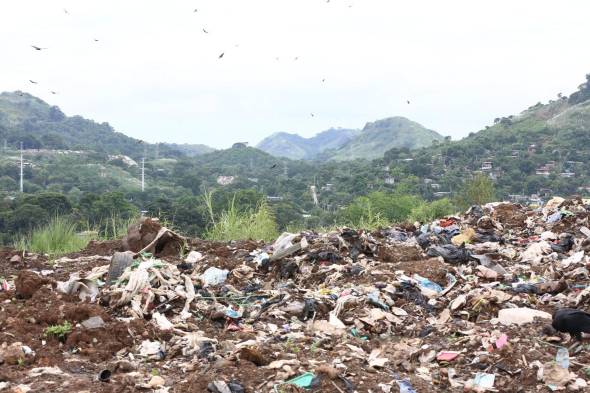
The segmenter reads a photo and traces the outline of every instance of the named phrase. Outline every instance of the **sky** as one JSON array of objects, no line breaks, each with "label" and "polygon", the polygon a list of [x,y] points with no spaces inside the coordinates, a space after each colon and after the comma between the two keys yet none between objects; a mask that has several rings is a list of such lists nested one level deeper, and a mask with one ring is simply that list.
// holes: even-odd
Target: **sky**
[{"label": "sky", "polygon": [[[250,0],[67,0],[3,0],[0,5],[0,91],[24,90],[60,108],[68,115],[76,115],[111,124],[117,131],[151,142],[200,143],[223,149],[238,141],[254,144],[274,132],[292,132],[308,137],[331,127],[361,128],[368,122],[391,116],[404,116],[455,140],[486,127],[497,117],[515,114],[540,101],[546,102],[560,93],[571,94],[590,72],[589,25],[590,3],[586,0],[551,1],[541,0],[496,1],[450,0]],[[37,52],[31,45],[46,48]]]}]

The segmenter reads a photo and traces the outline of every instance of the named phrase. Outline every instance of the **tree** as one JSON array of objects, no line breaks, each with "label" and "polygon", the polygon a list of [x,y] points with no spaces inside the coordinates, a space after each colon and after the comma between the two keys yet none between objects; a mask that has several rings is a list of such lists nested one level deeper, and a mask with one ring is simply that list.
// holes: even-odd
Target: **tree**
[{"label": "tree", "polygon": [[482,205],[495,200],[495,193],[496,195],[494,184],[488,176],[481,174],[477,174],[474,178],[464,183],[463,188],[459,194],[457,203],[460,207],[465,209],[472,205]]}]

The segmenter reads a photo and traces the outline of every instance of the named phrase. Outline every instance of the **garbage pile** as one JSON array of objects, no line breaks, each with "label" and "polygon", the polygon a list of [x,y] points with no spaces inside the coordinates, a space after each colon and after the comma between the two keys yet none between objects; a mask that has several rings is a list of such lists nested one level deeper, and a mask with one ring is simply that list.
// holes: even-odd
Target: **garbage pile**
[{"label": "garbage pile", "polygon": [[327,233],[283,233],[273,244],[251,241],[223,243],[183,238],[154,223],[129,229],[137,244],[124,240],[124,252],[113,250],[113,257],[80,255],[48,262],[42,257],[5,250],[0,253],[0,392],[84,391],[89,392],[203,392],[226,393],[253,392],[421,392],[444,391],[501,392],[590,391],[590,351],[583,336],[590,331],[590,317],[581,312],[590,309],[590,222],[590,205],[584,200],[555,198],[539,209],[508,203],[496,203],[471,207],[464,215],[369,232],[344,227]]}]

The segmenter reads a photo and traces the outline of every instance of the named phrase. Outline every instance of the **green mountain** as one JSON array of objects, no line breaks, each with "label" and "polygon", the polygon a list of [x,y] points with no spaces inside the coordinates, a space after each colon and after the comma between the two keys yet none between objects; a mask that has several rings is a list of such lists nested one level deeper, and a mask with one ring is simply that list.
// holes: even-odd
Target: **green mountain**
[{"label": "green mountain", "polygon": [[394,167],[399,177],[413,175],[431,180],[440,191],[455,191],[473,172],[484,172],[494,179],[500,198],[519,198],[536,194],[542,197],[578,194],[587,195],[590,190],[590,105],[590,73],[585,83],[581,84],[578,91],[567,97],[561,95],[545,104],[537,103],[519,114],[495,119],[493,124],[458,141],[443,141],[427,148],[415,151],[393,149],[385,153],[384,164]]},{"label": "green mountain", "polygon": [[146,148],[149,154],[164,157],[176,157],[184,155],[192,156],[213,150],[205,146],[199,145],[173,145],[164,143],[154,144],[149,144],[127,136],[114,130],[108,123],[98,123],[79,116],[68,117],[56,106],[52,106],[42,100],[27,93],[17,91],[0,93],[0,144],[6,142],[9,146],[16,147],[22,142],[25,149],[45,149],[91,151],[99,153],[114,155],[126,155],[136,159],[142,156]]},{"label": "green mountain", "polygon": [[179,144],[165,143],[165,145],[175,150],[177,150],[185,154],[186,156],[193,157],[209,153],[216,151],[216,149],[210,147],[202,144]]},{"label": "green mountain", "polygon": [[305,138],[295,134],[281,132],[273,134],[260,142],[256,147],[274,156],[295,159],[313,159],[317,158],[325,151],[331,149],[337,149],[350,141],[359,134],[358,130],[338,128],[333,128],[319,133],[313,137],[309,138]]},{"label": "green mountain", "polygon": [[367,123],[361,132],[355,138],[339,148],[333,151],[328,153],[330,159],[339,161],[359,159],[374,159],[381,158],[385,152],[393,148],[406,148],[411,150],[429,146],[435,141],[440,141],[444,139],[440,134],[406,118],[398,116],[375,121],[376,122]]}]

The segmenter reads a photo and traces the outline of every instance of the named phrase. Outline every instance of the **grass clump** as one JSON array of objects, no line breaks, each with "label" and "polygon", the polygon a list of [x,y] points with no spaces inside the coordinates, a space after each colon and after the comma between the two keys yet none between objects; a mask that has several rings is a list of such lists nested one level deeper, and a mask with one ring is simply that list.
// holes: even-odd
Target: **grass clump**
[{"label": "grass clump", "polygon": [[69,321],[65,321],[62,325],[52,325],[46,328],[44,332],[44,337],[50,337],[52,336],[57,338],[62,341],[65,340],[72,330],[72,325]]},{"label": "grass clump", "polygon": [[84,248],[90,239],[89,235],[81,235],[77,233],[75,224],[66,218],[62,217],[55,217],[46,225],[33,230],[28,236],[21,237],[15,244],[15,248],[22,250],[26,250],[38,253],[48,254],[54,256],[78,251]]},{"label": "grass clump", "polygon": [[210,240],[220,241],[243,240],[249,239],[270,241],[275,239],[278,235],[276,223],[274,216],[271,210],[265,202],[260,202],[256,208],[243,211],[241,211],[235,207],[235,199],[229,204],[228,208],[216,216],[212,207],[211,195],[209,192],[204,198],[209,212],[212,225],[206,233],[205,237]]}]

